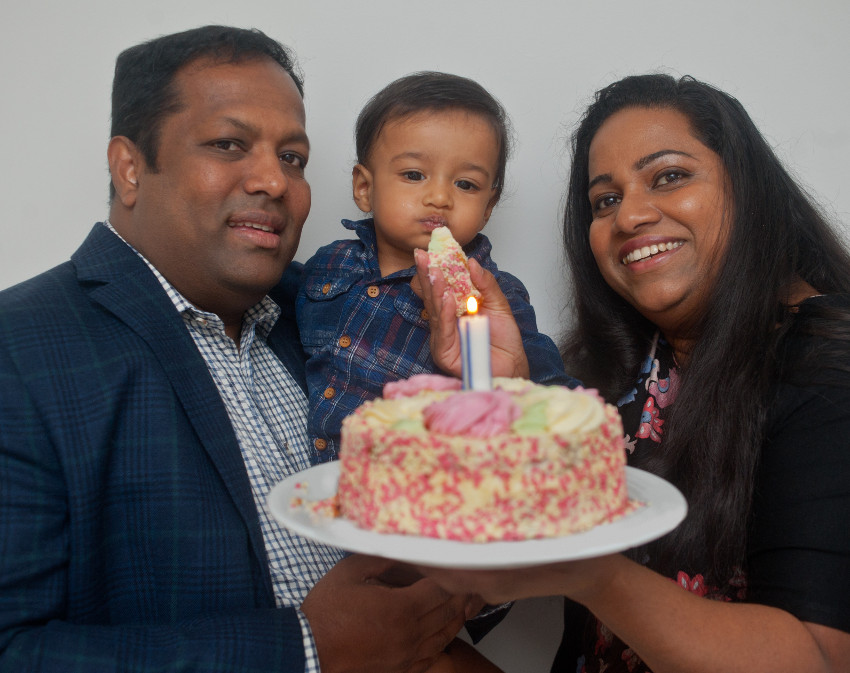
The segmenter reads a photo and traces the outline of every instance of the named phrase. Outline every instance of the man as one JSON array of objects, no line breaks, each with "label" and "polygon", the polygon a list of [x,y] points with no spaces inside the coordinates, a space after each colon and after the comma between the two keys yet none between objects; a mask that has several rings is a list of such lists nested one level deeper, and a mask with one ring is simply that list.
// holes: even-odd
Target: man
[{"label": "man", "polygon": [[97,223],[71,261],[0,294],[0,671],[319,671],[383,671],[424,670],[462,625],[466,599],[447,595],[430,580],[387,584],[391,563],[342,553],[296,537],[270,520],[263,503],[272,483],[315,462],[317,450],[306,445],[303,359],[286,282],[278,282],[294,254],[310,207],[310,191],[303,172],[309,156],[301,83],[285,50],[260,32],[208,26],[127,49],[117,60],[113,93],[113,134],[107,150],[113,190],[108,223]]}]

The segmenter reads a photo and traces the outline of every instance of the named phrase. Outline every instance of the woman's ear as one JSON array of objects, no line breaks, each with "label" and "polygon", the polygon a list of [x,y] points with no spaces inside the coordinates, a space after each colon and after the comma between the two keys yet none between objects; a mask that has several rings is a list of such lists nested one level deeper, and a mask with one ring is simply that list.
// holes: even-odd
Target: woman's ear
[{"label": "woman's ear", "polygon": [[352,180],[353,198],[355,203],[362,212],[367,213],[372,212],[372,193],[373,177],[370,171],[366,167],[361,164],[356,164],[352,171]]},{"label": "woman's ear", "polygon": [[109,142],[107,152],[108,163],[112,182],[116,196],[125,207],[132,208],[135,204],[138,191],[138,180],[143,170],[143,160],[135,144],[125,136],[114,136]]}]

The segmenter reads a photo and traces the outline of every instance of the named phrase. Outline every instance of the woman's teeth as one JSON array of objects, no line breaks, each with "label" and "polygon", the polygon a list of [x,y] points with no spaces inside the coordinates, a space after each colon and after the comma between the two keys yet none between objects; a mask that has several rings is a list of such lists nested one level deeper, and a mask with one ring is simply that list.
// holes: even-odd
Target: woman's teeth
[{"label": "woman's teeth", "polygon": [[644,259],[662,252],[673,250],[683,245],[683,241],[672,242],[655,244],[636,249],[622,259],[622,264],[625,265]]}]

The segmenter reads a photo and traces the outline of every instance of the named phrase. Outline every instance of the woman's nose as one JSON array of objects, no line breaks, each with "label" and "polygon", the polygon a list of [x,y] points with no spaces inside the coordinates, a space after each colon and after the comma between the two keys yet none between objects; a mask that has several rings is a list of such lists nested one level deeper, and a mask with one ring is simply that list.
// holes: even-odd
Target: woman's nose
[{"label": "woman's nose", "polygon": [[624,193],[618,206],[614,222],[619,229],[626,232],[630,232],[644,225],[654,223],[660,220],[661,214],[650,195],[645,193],[641,189]]}]

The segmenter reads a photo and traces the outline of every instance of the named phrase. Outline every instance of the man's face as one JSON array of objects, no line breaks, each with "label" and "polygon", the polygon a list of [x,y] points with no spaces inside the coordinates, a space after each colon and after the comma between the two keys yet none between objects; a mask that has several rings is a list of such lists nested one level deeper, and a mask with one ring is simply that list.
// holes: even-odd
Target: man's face
[{"label": "man's face", "polygon": [[156,171],[144,166],[137,174],[138,184],[128,225],[118,229],[185,297],[200,308],[234,320],[272,288],[295,254],[303,225],[311,207],[310,188],[303,173],[309,153],[303,102],[291,76],[274,62],[266,58],[219,65],[204,59],[186,65],[174,78],[181,109],[164,118],[160,129]]}]

